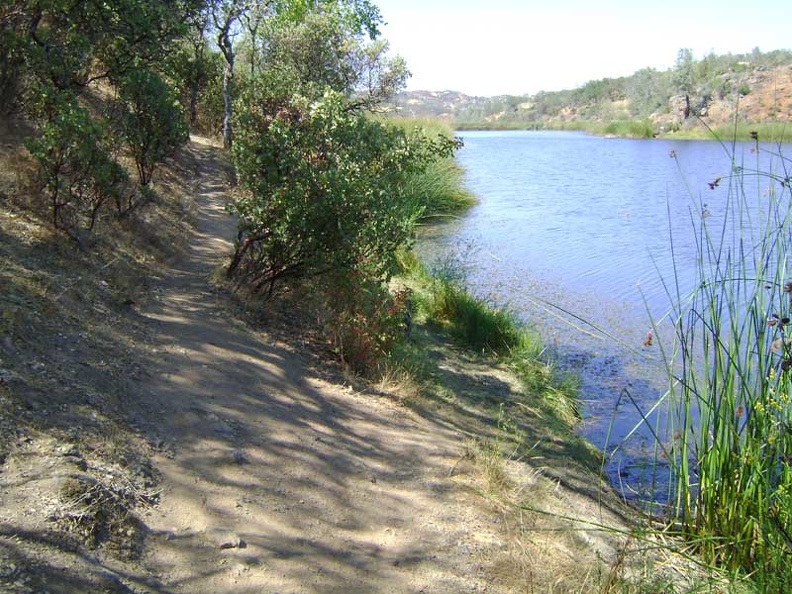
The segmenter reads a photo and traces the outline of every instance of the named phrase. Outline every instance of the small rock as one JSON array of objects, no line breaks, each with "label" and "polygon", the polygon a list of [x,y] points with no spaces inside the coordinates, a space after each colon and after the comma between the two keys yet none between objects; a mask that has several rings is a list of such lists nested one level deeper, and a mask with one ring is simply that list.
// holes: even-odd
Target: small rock
[{"label": "small rock", "polygon": [[88,470],[88,465],[86,461],[82,458],[77,456],[65,456],[64,459],[67,462],[76,466],[79,470],[84,471]]},{"label": "small rock", "polygon": [[247,545],[244,540],[236,536],[232,536],[225,539],[221,539],[218,545],[221,550],[224,550],[236,548],[244,549]]},{"label": "small rock", "polygon": [[241,465],[249,463],[249,461],[243,452],[239,450],[233,450],[232,455],[234,462]]},{"label": "small rock", "polygon": [[72,457],[81,458],[82,454],[76,445],[70,444],[64,444],[57,449],[59,454],[64,457]]},{"label": "small rock", "polygon": [[240,548],[246,548],[246,542],[233,532],[229,530],[221,529],[212,530],[213,533],[212,540],[217,547],[222,550]]}]

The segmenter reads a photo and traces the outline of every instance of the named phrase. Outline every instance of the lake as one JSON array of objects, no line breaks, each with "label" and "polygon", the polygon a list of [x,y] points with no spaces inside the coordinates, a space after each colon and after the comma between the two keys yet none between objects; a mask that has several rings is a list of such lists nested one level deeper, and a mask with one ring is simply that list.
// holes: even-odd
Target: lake
[{"label": "lake", "polygon": [[[723,217],[730,184],[735,182],[732,154],[743,172],[772,170],[778,146],[750,143],[722,144],[716,141],[642,140],[603,138],[575,132],[508,132],[461,132],[464,146],[457,155],[468,187],[478,196],[479,204],[457,220],[424,229],[417,249],[429,261],[445,258],[449,253],[468,264],[471,287],[478,295],[510,307],[539,329],[561,367],[580,372],[585,416],[580,431],[597,446],[609,452],[622,443],[618,453],[609,457],[608,472],[627,497],[634,495],[646,473],[643,453],[652,447],[650,436],[642,429],[622,444],[642,418],[626,395],[647,411],[668,386],[656,338],[651,346],[644,346],[652,319],[662,320],[670,305],[667,289],[678,284],[683,293],[693,289],[696,277],[696,227],[705,217],[711,225]],[[774,182],[762,176],[747,177],[759,196]]]}]

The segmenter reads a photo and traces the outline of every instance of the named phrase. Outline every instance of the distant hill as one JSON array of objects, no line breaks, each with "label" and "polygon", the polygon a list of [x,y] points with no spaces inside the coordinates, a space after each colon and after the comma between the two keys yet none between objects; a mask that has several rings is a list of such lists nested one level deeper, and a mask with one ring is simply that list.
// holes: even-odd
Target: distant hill
[{"label": "distant hill", "polygon": [[664,71],[643,69],[628,77],[591,81],[579,88],[520,96],[475,97],[452,91],[412,91],[399,94],[393,102],[393,109],[405,117],[438,118],[448,121],[456,128],[587,128],[623,120],[640,121],[656,133],[673,132],[693,125],[694,119],[686,116],[702,116],[711,126],[722,126],[736,120],[747,123],[784,122],[792,121],[792,51],[779,50],[768,53],[755,52],[741,55],[710,55],[694,61],[688,50],[681,50],[675,67]]}]

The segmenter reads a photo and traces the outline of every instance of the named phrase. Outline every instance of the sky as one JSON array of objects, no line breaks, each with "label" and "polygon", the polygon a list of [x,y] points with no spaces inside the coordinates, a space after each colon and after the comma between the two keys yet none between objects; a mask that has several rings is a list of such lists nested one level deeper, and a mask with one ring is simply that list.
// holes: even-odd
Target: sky
[{"label": "sky", "polygon": [[779,49],[792,49],[792,17],[788,0],[667,0],[663,2],[639,0],[521,0],[374,0],[386,22],[381,35],[390,42],[392,52],[405,58],[412,76],[407,85],[408,90],[455,91],[481,96],[534,94],[539,91],[554,91],[579,87],[592,80],[625,76],[647,67],[663,70],[673,67],[680,49],[690,48],[696,60],[709,54],[746,53],[757,47],[764,52]]}]

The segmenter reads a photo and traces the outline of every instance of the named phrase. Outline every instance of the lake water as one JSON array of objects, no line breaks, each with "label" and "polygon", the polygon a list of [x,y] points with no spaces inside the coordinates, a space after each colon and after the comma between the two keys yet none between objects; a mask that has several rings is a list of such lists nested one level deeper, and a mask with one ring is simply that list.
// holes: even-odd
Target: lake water
[{"label": "lake water", "polygon": [[[481,202],[460,219],[425,229],[418,248],[429,261],[451,252],[470,265],[470,282],[475,292],[518,311],[529,323],[536,325],[557,357],[560,366],[580,372],[585,417],[580,431],[596,445],[610,452],[619,444],[618,454],[609,457],[608,472],[629,497],[645,477],[643,451],[651,448],[651,437],[643,429],[625,441],[642,417],[632,403],[625,401],[627,392],[644,411],[668,388],[656,339],[650,347],[643,346],[653,319],[661,320],[671,305],[664,286],[672,286],[675,272],[683,292],[694,288],[696,252],[694,227],[705,217],[715,224],[723,215],[734,168],[731,154],[744,171],[770,171],[774,166],[769,155],[779,148],[763,145],[757,153],[755,143],[722,144],[712,141],[640,140],[602,138],[574,132],[468,132],[460,134],[465,144],[457,156],[466,173],[466,184]],[[753,181],[760,196],[773,181],[758,175]]]}]

